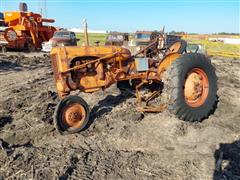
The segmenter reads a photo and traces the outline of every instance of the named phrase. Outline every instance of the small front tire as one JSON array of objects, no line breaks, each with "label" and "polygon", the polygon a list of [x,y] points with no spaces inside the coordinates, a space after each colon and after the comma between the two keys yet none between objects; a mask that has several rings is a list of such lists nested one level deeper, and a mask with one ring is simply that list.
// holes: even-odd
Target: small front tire
[{"label": "small front tire", "polygon": [[68,96],[60,101],[55,110],[54,115],[54,124],[56,129],[62,134],[70,134],[79,132],[85,128],[89,121],[90,115],[90,110],[88,105],[81,97],[77,96]]}]

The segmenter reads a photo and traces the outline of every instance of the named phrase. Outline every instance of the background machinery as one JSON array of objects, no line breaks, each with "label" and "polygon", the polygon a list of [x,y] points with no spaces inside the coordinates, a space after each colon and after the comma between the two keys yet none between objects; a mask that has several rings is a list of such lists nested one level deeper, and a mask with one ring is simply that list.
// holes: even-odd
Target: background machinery
[{"label": "background machinery", "polygon": [[55,21],[52,19],[45,19],[39,14],[31,12],[28,12],[28,9],[26,4],[24,3],[20,3],[20,6],[19,11],[6,12],[2,13],[4,14],[4,21],[7,27],[4,31],[0,36],[1,39],[6,39],[4,40],[8,43],[7,48],[12,49],[33,51],[41,48],[42,42],[47,41],[51,38],[56,30],[56,28],[52,26],[48,26],[43,24],[44,22],[47,23],[52,23]]},{"label": "background machinery", "polygon": [[77,42],[81,40],[77,38],[75,33],[70,31],[62,30],[58,30],[60,31],[55,31],[55,32],[52,38],[47,42],[43,42],[42,45],[42,51],[45,52],[50,52],[53,47],[58,46],[77,46]]},{"label": "background machinery", "polygon": [[129,35],[128,33],[112,32],[107,35],[105,45],[108,46],[106,45],[113,46],[128,46],[129,39]]}]

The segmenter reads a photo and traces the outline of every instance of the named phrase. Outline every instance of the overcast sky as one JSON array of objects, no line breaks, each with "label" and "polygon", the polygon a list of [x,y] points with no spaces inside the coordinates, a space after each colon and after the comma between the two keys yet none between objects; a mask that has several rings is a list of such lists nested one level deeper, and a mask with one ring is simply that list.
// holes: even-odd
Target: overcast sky
[{"label": "overcast sky", "polygon": [[[137,30],[158,30],[165,25],[167,31],[173,30],[178,31],[202,33],[232,32],[236,33],[240,33],[240,0],[186,0],[184,1],[172,0],[116,0],[118,1],[105,0],[46,0],[47,8],[47,17],[56,19],[55,25],[61,27],[69,28],[74,27],[81,27],[84,17],[88,20],[89,29],[96,30],[109,30],[133,32]],[[0,11],[10,11],[18,9],[19,0],[0,0]],[[40,12],[41,6],[44,10],[44,0],[25,0],[28,4],[30,11],[36,12]]]}]

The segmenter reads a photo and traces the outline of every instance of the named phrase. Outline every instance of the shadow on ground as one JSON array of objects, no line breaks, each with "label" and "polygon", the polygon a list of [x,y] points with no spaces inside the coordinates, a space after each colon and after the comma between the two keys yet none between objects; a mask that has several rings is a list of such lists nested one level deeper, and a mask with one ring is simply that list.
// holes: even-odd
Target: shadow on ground
[{"label": "shadow on ground", "polygon": [[213,176],[213,180],[239,180],[240,178],[240,140],[239,140],[229,144],[220,144],[219,149],[216,150],[214,155],[215,159],[215,170]]},{"label": "shadow on ground", "polygon": [[104,99],[98,102],[98,104],[93,107],[90,114],[91,114],[90,120],[86,128],[84,129],[88,129],[94,122],[97,118],[103,116],[103,115],[108,113],[112,111],[113,108],[127,100],[127,99],[131,97],[132,96],[128,93],[122,93],[116,96],[110,95],[109,95]]},{"label": "shadow on ground", "polygon": [[13,120],[11,116],[1,116],[0,114],[0,130],[2,128],[7,124],[8,124],[12,123],[12,119]]},{"label": "shadow on ground", "polygon": [[18,71],[22,70],[22,66],[15,62],[13,62],[6,60],[0,59],[0,72],[11,70]]}]

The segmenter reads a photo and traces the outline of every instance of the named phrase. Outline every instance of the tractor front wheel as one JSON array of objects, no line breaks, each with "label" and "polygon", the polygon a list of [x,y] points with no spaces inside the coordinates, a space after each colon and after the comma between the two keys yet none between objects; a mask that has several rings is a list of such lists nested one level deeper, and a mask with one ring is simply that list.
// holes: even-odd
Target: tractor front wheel
[{"label": "tractor front wheel", "polygon": [[54,123],[55,127],[60,133],[65,134],[69,134],[78,132],[84,129],[86,126],[89,120],[90,114],[89,106],[88,105],[81,97],[77,96],[68,96],[60,101],[55,110],[54,115]]},{"label": "tractor front wheel", "polygon": [[218,99],[217,92],[217,78],[215,73],[215,69],[211,63],[210,59],[208,59],[205,55],[196,53],[188,53],[190,54],[185,54],[172,63],[171,67],[164,73],[163,81],[164,85],[162,97],[164,102],[168,108],[170,112],[176,115],[180,119],[187,121],[200,121],[210,116],[215,110],[217,106]]}]

